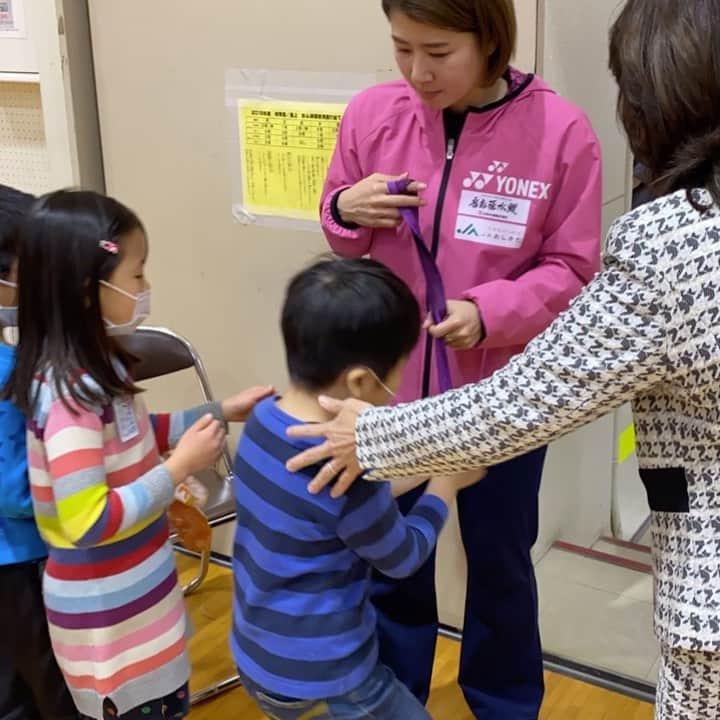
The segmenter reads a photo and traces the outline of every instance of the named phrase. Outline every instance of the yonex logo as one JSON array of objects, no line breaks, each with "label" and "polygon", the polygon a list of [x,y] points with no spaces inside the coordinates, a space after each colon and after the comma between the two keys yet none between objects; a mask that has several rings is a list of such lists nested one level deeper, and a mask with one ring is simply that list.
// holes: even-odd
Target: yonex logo
[{"label": "yonex logo", "polygon": [[502,173],[506,170],[510,163],[499,161],[494,161],[488,168],[489,172],[498,173],[498,174]]},{"label": "yonex logo", "polygon": [[472,189],[481,190],[485,188],[488,183],[492,180],[494,174],[502,174],[507,168],[510,163],[499,161],[493,161],[488,167],[488,172],[484,173],[473,171],[470,172],[470,177],[463,180],[463,187],[467,189]]},{"label": "yonex logo", "polygon": [[[470,171],[470,177],[464,178],[463,187],[467,190],[473,190],[499,193],[504,195],[533,200],[548,200],[552,184],[504,174],[510,163],[501,161],[493,161],[488,167],[488,172]],[[487,187],[494,180],[494,187]]]}]

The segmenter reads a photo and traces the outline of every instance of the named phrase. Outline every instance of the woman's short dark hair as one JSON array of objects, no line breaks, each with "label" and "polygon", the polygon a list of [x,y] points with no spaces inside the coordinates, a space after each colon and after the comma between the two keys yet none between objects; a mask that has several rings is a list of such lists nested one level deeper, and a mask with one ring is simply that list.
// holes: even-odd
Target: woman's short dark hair
[{"label": "woman's short dark hair", "polygon": [[418,340],[420,331],[420,310],[417,302],[407,285],[388,268],[374,260],[325,258],[293,277],[288,287],[282,313],[282,328],[290,377],[295,384],[310,390],[318,390],[331,386],[347,369],[357,366],[367,366],[380,378],[384,380],[400,360],[411,352]]},{"label": "woman's short dark hair", "polygon": [[[19,310],[18,315],[19,342],[17,348],[15,368],[4,391],[5,398],[11,400],[27,415],[31,415],[36,401],[32,391],[34,376],[48,369],[52,371],[56,393],[68,404],[70,400],[82,405],[108,403],[113,397],[138,392],[133,383],[117,365],[117,360],[126,364],[130,359],[106,333],[99,300],[99,281],[109,277],[122,259],[124,237],[133,230],[144,228],[133,212],[115,200],[93,192],[63,190],[43,196],[33,206],[20,230],[18,281]],[[119,253],[114,255],[100,246],[103,239],[118,243]],[[81,373],[88,375],[98,387],[90,387],[82,379]]]},{"label": "woman's short dark hair", "polygon": [[481,47],[490,51],[488,57],[488,84],[491,85],[506,73],[515,50],[517,39],[517,23],[513,0],[382,0],[382,8],[388,18],[395,12],[401,12],[417,22],[453,31],[473,33],[477,36]]},{"label": "woman's short dark hair", "polygon": [[716,203],[720,203],[720,3],[716,0],[628,0],[612,27],[610,34],[610,68],[619,86],[618,111],[636,158],[644,166],[651,191],[657,197],[680,189],[707,188]]},{"label": "woman's short dark hair", "polygon": [[0,279],[6,279],[18,254],[18,233],[20,225],[30,210],[34,200],[34,196],[8,186],[0,185]]}]

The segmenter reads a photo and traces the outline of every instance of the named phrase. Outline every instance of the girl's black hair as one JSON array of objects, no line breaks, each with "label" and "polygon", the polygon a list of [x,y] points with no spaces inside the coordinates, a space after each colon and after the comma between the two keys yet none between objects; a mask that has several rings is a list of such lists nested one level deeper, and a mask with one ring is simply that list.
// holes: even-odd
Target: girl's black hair
[{"label": "girl's black hair", "polygon": [[[138,389],[117,361],[125,367],[133,360],[106,332],[99,301],[99,282],[110,276],[122,258],[124,237],[135,229],[144,230],[140,220],[132,211],[113,199],[93,192],[64,190],[44,195],[35,202],[20,229],[18,281],[19,287],[19,337],[15,366],[3,394],[28,416],[32,414],[37,398],[32,386],[36,375],[51,370],[55,391],[68,406],[78,405],[104,404],[119,396],[138,393]],[[118,244],[119,252],[115,255],[100,245],[103,240]],[[89,386],[87,376],[94,381]]]}]

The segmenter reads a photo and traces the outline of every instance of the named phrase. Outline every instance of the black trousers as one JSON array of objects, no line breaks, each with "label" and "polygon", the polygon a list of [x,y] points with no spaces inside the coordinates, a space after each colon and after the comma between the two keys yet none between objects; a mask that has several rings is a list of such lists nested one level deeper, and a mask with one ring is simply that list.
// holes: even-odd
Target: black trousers
[{"label": "black trousers", "polygon": [[56,662],[51,648],[42,594],[42,564],[34,562],[0,566],[0,720],[76,720],[78,714]]},{"label": "black trousers", "polygon": [[[538,598],[531,552],[538,535],[538,497],[546,450],[541,448],[490,469],[486,478],[459,493],[457,500],[460,526],[468,567],[468,580],[459,675],[459,685],[476,720],[537,720],[544,693],[543,664],[538,623]],[[422,702],[426,702],[429,694],[438,625],[435,579],[435,562],[433,556],[418,573],[406,579],[396,580],[375,574],[373,601],[377,611],[381,659]],[[404,512],[410,509],[423,489],[402,496],[399,503]]]}]

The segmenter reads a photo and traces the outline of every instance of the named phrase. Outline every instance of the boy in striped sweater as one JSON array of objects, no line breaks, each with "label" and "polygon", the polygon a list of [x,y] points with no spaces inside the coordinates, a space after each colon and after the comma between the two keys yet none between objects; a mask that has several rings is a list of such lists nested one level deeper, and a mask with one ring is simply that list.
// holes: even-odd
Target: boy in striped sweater
[{"label": "boy in striped sweater", "polygon": [[291,386],[283,397],[266,399],[253,411],[240,442],[235,463],[238,521],[234,549],[235,600],[231,647],[246,688],[269,716],[281,720],[336,717],[414,720],[431,716],[379,659],[376,615],[370,600],[370,573],[373,568],[393,577],[407,577],[418,569],[432,552],[458,490],[479,479],[477,473],[431,479],[424,494],[407,516],[401,515],[393,495],[409,489],[384,482],[357,483],[343,498],[333,499],[328,491],[313,497],[305,488],[315,469],[294,475],[285,469],[285,462],[309,445],[287,437],[286,428],[304,422],[323,422],[327,417],[316,400],[319,393],[338,398],[354,397],[379,405],[388,403],[399,385],[405,361],[420,336],[420,309],[408,287],[390,271],[374,260],[323,260],[295,277],[289,285],[281,319]]}]

